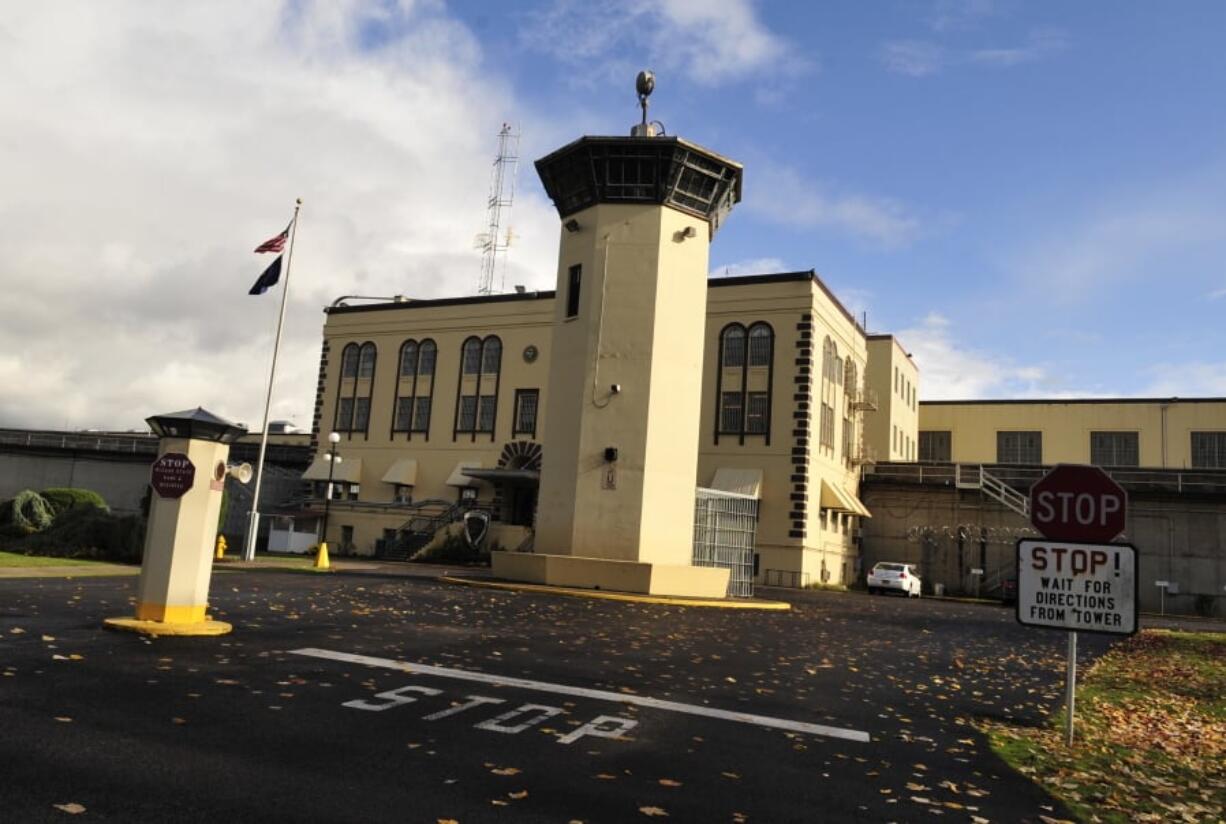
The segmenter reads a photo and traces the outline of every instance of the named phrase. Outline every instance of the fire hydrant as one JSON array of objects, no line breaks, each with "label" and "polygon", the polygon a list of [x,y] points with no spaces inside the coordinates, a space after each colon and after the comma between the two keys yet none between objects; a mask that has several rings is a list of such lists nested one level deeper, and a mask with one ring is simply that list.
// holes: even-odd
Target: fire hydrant
[{"label": "fire hydrant", "polygon": [[227,542],[224,535],[218,535],[216,540],[215,559],[217,561],[221,561],[225,559],[225,553],[227,546]]}]

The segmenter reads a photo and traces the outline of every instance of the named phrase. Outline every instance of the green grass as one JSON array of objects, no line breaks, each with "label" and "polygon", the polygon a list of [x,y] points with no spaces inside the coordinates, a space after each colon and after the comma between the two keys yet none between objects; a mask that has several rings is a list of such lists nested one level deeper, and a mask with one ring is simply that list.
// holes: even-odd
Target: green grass
[{"label": "green grass", "polygon": [[95,566],[110,566],[110,563],[84,559],[26,555],[15,553],[0,551],[0,567],[72,567]]},{"label": "green grass", "polygon": [[1064,713],[1055,714],[1049,727],[1035,729],[994,722],[982,722],[995,752],[1016,770],[1032,778],[1067,805],[1082,822],[1215,821],[1226,806],[1226,777],[1221,768],[1226,751],[1226,634],[1146,631],[1112,650],[1092,667],[1078,688],[1074,747],[1068,748],[1063,741]]}]

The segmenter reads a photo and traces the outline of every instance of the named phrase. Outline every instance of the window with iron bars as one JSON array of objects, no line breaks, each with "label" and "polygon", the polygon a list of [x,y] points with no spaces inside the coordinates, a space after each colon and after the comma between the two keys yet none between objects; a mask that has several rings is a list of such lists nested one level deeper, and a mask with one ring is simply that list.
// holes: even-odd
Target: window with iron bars
[{"label": "window with iron bars", "polygon": [[1135,432],[1117,432],[1091,431],[1090,438],[1091,463],[1098,466],[1115,467],[1139,467],[1139,434]]},{"label": "window with iron bars", "polygon": [[997,431],[997,464],[1042,464],[1042,431]]},{"label": "window with iron bars", "polygon": [[1191,463],[1193,468],[1226,468],[1226,432],[1194,431],[1191,435]]}]

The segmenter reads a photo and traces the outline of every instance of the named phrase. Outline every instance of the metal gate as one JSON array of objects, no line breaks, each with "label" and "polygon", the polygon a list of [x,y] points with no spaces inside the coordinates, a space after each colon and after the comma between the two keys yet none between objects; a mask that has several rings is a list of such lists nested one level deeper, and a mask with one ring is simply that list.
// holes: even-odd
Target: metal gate
[{"label": "metal gate", "polygon": [[728,596],[747,598],[753,596],[754,571],[754,552],[759,501],[754,496],[701,488],[696,489],[694,538],[692,564],[696,566],[728,568],[730,572]]}]

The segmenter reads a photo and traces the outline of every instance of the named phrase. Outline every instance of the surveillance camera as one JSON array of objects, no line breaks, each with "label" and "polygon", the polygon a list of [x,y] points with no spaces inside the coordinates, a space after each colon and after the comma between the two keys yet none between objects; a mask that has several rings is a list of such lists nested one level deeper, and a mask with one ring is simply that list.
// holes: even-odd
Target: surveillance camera
[{"label": "surveillance camera", "polygon": [[619,394],[622,390],[621,384],[615,383],[611,385],[610,390],[612,394]]}]

